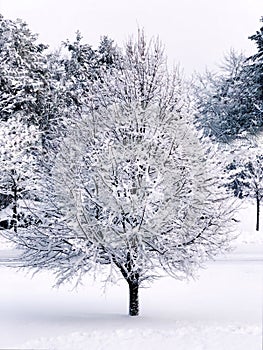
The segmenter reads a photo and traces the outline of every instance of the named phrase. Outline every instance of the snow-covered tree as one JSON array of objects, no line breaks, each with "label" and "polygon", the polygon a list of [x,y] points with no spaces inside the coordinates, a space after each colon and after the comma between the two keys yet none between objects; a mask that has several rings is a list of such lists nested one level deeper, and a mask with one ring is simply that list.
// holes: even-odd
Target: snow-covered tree
[{"label": "snow-covered tree", "polygon": [[115,59],[118,55],[118,51],[112,40],[103,36],[97,49],[92,49],[90,45],[81,43],[82,36],[77,32],[76,40],[72,43],[68,41],[64,43],[69,55],[64,55],[63,48],[51,53],[46,52],[48,46],[38,43],[38,35],[32,33],[26,23],[19,19],[14,21],[6,19],[0,14],[0,119],[6,120],[18,113],[27,123],[36,125],[41,132],[42,143],[44,148],[56,147],[65,130],[66,124],[70,121],[70,117],[88,106],[88,102],[91,97],[90,88],[94,80],[100,79],[101,71],[109,70],[114,64]]},{"label": "snow-covered tree", "polygon": [[114,65],[111,70],[105,71],[102,79],[92,86],[93,99],[94,107],[111,105],[113,102],[127,105],[127,109],[135,100],[142,108],[146,108],[150,104],[159,105],[161,114],[176,108],[179,111],[184,102],[181,95],[184,84],[178,68],[171,75],[167,70],[166,59],[163,52],[163,47],[159,39],[154,40],[147,42],[144,31],[139,29],[137,40],[131,38],[126,44],[124,48],[123,53],[119,53],[115,60]]},{"label": "snow-covered tree", "polygon": [[250,147],[242,145],[236,146],[236,151],[234,152],[233,159],[230,163],[226,168],[226,172],[228,173],[228,183],[227,185],[230,190],[233,191],[234,195],[242,199],[245,198],[251,199],[251,200],[256,202],[256,230],[259,231],[260,217],[260,204],[263,198],[263,158],[262,139],[260,135],[254,140],[258,141],[250,146]]},{"label": "snow-covered tree", "polygon": [[248,62],[244,56],[231,51],[226,57],[223,65],[218,73],[207,72],[204,76],[198,76],[195,93],[197,112],[195,121],[198,128],[203,130],[204,134],[216,142],[227,143],[239,138],[244,138],[248,135],[257,133],[263,127],[263,118],[258,112],[258,103],[255,94],[255,82],[252,76]]},{"label": "snow-covered tree", "polygon": [[130,301],[129,315],[139,315],[138,289],[143,283],[161,275],[161,269],[178,279],[192,276],[197,267],[217,253],[227,248],[230,239],[229,226],[232,215],[217,167],[210,152],[203,146],[192,127],[182,81],[177,74],[169,75],[158,41],[147,43],[144,36],[139,33],[138,42],[129,42],[121,60],[121,67],[104,76],[93,88],[94,109],[88,109],[72,121],[56,155],[50,175],[43,185],[42,194],[46,199],[40,203],[41,224],[35,229],[19,230],[15,236],[18,246],[21,250],[23,265],[39,269],[46,268],[56,270],[58,284],[76,277],[82,278],[84,274],[99,267],[108,267],[109,279],[113,278],[115,270],[128,282]]},{"label": "snow-covered tree", "polygon": [[196,124],[200,128],[213,140],[225,143],[230,142],[236,139],[254,135],[262,131],[263,125],[263,80],[262,43],[263,27],[255,34],[249,37],[257,46],[258,52],[248,58],[241,54],[237,54],[232,50],[226,57],[221,71],[216,74],[209,72],[198,78],[198,82],[195,91],[197,111],[196,116]]},{"label": "snow-covered tree", "polygon": [[[247,69],[250,79],[253,83],[253,89],[250,89],[250,93],[252,94],[254,103],[254,112],[257,120],[261,120],[261,129],[262,131],[263,117],[263,27],[261,27],[259,31],[255,34],[249,37],[256,45],[258,51],[248,59],[248,65]],[[263,22],[263,16],[260,21]]]},{"label": "snow-covered tree", "polygon": [[17,114],[29,125],[35,124],[41,133],[43,147],[46,149],[54,146],[53,142],[61,133],[63,129],[65,121],[72,112],[74,104],[67,81],[63,60],[58,52],[46,54],[47,46],[38,43],[38,36],[32,33],[25,22],[21,20],[12,21],[0,16],[0,119],[6,121]]},{"label": "snow-covered tree", "polygon": [[64,45],[68,52],[68,57],[63,59],[62,63],[64,67],[66,79],[68,83],[70,93],[69,94],[69,100],[77,107],[78,111],[89,108],[91,96],[92,96],[91,91],[93,83],[98,80],[101,81],[105,71],[111,71],[111,69],[115,67],[115,62],[119,57],[120,52],[114,44],[114,42],[106,36],[102,37],[99,45],[97,49],[92,48],[89,44],[83,43],[83,39],[79,30],[76,34],[76,38],[74,42],[66,41]]},{"label": "snow-covered tree", "polygon": [[12,21],[6,19],[0,14],[0,75],[1,79],[0,90],[1,94],[0,107],[0,118],[6,120],[11,116],[18,112],[25,112],[29,120],[33,111],[35,113],[37,96],[39,89],[45,84],[46,76],[46,64],[43,53],[47,47],[37,43],[37,35],[32,34],[26,23],[21,20]]},{"label": "snow-covered tree", "polygon": [[40,174],[38,168],[38,159],[40,144],[40,137],[34,125],[26,126],[18,115],[14,118],[9,117],[8,122],[0,121],[0,187],[1,197],[5,203],[1,208],[6,210],[1,215],[1,219],[0,223],[1,229],[6,228],[11,229],[12,227],[16,233],[19,226],[26,226],[33,218],[34,214],[30,212],[30,208],[26,205],[31,201],[36,200],[40,181]]}]

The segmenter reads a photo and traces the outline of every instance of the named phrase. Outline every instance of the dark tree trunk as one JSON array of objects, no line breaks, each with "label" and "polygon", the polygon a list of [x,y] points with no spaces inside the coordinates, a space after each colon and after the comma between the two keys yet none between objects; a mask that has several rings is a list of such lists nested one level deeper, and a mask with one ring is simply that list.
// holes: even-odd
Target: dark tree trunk
[{"label": "dark tree trunk", "polygon": [[124,268],[122,264],[120,264],[115,258],[114,261],[116,265],[120,270],[129,287],[129,315],[132,316],[138,316],[139,314],[139,285],[140,275],[138,271],[133,271],[134,266],[131,260],[130,252],[128,252],[127,255],[127,261],[124,266]]},{"label": "dark tree trunk", "polygon": [[17,233],[17,228],[18,224],[17,223],[18,216],[17,205],[18,197],[17,188],[15,184],[13,187],[13,190],[14,201],[13,206],[13,219],[12,217],[13,225],[15,233]]},{"label": "dark tree trunk", "polygon": [[259,227],[260,211],[260,199],[258,194],[256,198],[257,203],[256,212],[257,210],[256,217],[256,231],[259,231]]},{"label": "dark tree trunk", "polygon": [[129,315],[132,316],[138,316],[139,314],[139,293],[138,295],[139,290],[139,286],[138,281],[128,281],[129,289]]}]

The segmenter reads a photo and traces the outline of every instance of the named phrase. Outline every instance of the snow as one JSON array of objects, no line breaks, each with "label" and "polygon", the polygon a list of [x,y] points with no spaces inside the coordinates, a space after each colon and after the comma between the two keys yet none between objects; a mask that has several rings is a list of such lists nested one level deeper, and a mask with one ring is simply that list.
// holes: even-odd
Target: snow
[{"label": "snow", "polygon": [[[55,281],[48,271],[33,277],[25,271],[19,271],[0,265],[1,286],[0,291],[0,348],[67,350],[68,349],[104,349],[111,350],[138,349],[215,350],[262,350],[263,270],[263,228],[258,232],[254,232],[255,213],[253,205],[248,205],[240,210],[238,227],[241,233],[237,240],[233,243],[234,250],[227,255],[220,256],[213,262],[208,263],[205,269],[201,270],[198,280],[179,281],[166,277],[156,281],[150,287],[140,290],[140,304],[141,316],[132,318],[128,316],[128,288],[122,280],[118,285],[109,285],[105,294],[101,283],[94,282],[91,276],[76,291],[69,285],[55,289],[50,288]],[[1,244],[0,259],[4,260],[11,252],[10,246]]]}]

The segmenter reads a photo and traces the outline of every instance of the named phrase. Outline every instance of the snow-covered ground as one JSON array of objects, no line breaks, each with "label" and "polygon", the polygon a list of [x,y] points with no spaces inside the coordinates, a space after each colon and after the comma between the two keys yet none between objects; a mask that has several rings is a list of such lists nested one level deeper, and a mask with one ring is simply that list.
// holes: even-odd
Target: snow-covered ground
[{"label": "snow-covered ground", "polygon": [[[263,304],[263,231],[255,232],[254,207],[249,206],[239,212],[241,222],[237,225],[242,232],[239,238],[233,243],[235,250],[226,256],[221,256],[214,262],[210,262],[204,270],[200,271],[200,276],[198,280],[180,282],[167,277],[157,281],[149,288],[140,291],[141,316],[133,318],[127,316],[127,286],[122,282],[117,286],[109,286],[105,294],[100,283],[87,278],[82,287],[72,291],[70,285],[52,290],[53,278],[48,272],[37,275],[33,279],[23,271],[18,272],[0,265],[0,349],[68,349],[109,350],[134,349],[219,350],[263,350],[262,338],[263,330],[262,314]],[[10,254],[7,246],[2,246],[0,257],[4,258]]]}]

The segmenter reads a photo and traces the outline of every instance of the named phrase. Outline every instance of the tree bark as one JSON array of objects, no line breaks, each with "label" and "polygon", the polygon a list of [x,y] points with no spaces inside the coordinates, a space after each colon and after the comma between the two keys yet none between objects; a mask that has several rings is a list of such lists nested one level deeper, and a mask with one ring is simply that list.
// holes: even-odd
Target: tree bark
[{"label": "tree bark", "polygon": [[139,314],[139,286],[138,281],[128,281],[129,289],[129,315],[132,316],[138,316]]},{"label": "tree bark", "polygon": [[257,195],[256,199],[257,203],[256,212],[257,210],[256,223],[256,231],[259,231],[259,227],[260,211],[260,199],[258,195]]}]

